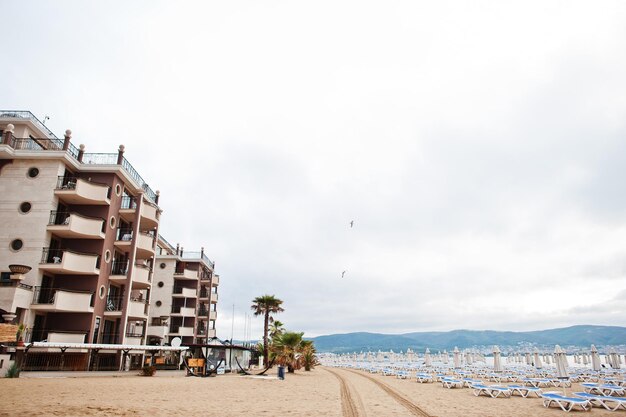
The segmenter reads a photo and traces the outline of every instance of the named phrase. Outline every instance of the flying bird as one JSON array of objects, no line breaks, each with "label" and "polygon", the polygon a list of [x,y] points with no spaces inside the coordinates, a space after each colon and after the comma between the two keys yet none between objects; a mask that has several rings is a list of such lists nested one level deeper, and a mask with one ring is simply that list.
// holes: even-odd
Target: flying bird
[{"label": "flying bird", "polygon": [[345,270],[344,270],[341,275],[342,279],[343,278],[346,272]]},{"label": "flying bird", "polygon": [[350,228],[352,228],[354,224],[354,220],[350,221]]}]

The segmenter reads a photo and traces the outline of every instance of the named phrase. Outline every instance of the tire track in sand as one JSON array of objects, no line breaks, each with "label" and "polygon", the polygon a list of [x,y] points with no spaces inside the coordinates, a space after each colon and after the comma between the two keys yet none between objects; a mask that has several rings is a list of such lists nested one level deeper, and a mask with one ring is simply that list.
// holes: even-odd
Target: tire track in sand
[{"label": "tire track in sand", "polygon": [[[339,380],[340,384],[340,388],[342,408],[342,413],[344,417],[365,417],[366,414],[362,405],[359,407],[353,396],[346,380],[346,379],[337,372],[327,368],[323,368],[332,374]],[[360,399],[356,393],[356,398],[360,405]]]},{"label": "tire track in sand", "polygon": [[412,414],[419,417],[432,417],[418,406],[407,398],[402,394],[397,391],[386,384],[380,381],[375,378],[357,371],[346,369],[348,371],[355,374],[367,379],[374,383],[378,386]]}]

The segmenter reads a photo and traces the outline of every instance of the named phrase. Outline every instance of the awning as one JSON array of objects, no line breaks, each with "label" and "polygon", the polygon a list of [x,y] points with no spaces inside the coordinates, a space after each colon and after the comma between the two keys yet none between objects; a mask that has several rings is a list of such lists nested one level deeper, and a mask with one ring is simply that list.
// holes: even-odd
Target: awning
[{"label": "awning", "polygon": [[32,343],[25,343],[25,347],[29,349],[32,348],[47,348],[70,349],[87,349],[110,350],[117,350],[128,351],[132,350],[139,351],[183,351],[189,348],[185,346],[177,347],[170,346],[148,345],[136,345],[114,344],[100,344],[78,343],[60,343],[38,342],[34,342]]}]

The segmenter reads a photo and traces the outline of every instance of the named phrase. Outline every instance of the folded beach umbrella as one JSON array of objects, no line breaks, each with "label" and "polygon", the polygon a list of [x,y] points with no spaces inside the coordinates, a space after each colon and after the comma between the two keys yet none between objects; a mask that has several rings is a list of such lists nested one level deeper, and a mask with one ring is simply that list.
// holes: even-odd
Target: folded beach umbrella
[{"label": "folded beach umbrella", "polygon": [[427,367],[431,367],[432,365],[432,360],[429,348],[426,348],[424,356],[424,365]]},{"label": "folded beach umbrella", "polygon": [[411,363],[413,362],[414,358],[414,352],[409,348],[408,348],[406,353],[407,357],[407,360]]},{"label": "folded beach umbrella", "polygon": [[465,361],[467,365],[471,365],[473,362],[473,357],[471,352],[470,351],[466,351],[465,356]]},{"label": "folded beach umbrella", "polygon": [[618,354],[616,352],[614,348],[611,348],[609,355],[610,359],[610,364],[613,369],[620,369],[620,358]]},{"label": "folded beach umbrella", "polygon": [[582,357],[582,361],[585,366],[589,364],[589,358],[586,352],[583,352]]},{"label": "folded beach umbrella", "polygon": [[443,355],[443,362],[444,364],[448,364],[449,362],[449,355],[447,351],[448,350],[444,350]]},{"label": "folded beach umbrella", "polygon": [[534,364],[535,368],[540,369],[542,368],[542,364],[539,352],[537,348],[535,348],[534,351]]},{"label": "folded beach umbrella", "polygon": [[494,345],[493,349],[494,359],[494,372],[498,372],[496,373],[502,372],[501,357],[501,353],[499,347]]},{"label": "folded beach umbrella", "polygon": [[532,361],[531,357],[530,352],[525,352],[524,357],[525,355],[525,361],[526,365],[532,365]]},{"label": "folded beach umbrella", "polygon": [[591,355],[592,369],[595,371],[600,371],[601,369],[601,361],[600,356],[595,346],[596,345],[591,344]]},{"label": "folded beach umbrella", "polygon": [[566,354],[560,346],[556,344],[554,354],[555,358],[555,362],[557,373],[557,378],[566,378],[569,376],[567,371],[567,367],[568,367]]},{"label": "folded beach umbrella", "polygon": [[454,368],[461,368],[461,361],[460,354],[458,349],[459,348],[455,346],[454,351],[453,349],[453,354]]}]

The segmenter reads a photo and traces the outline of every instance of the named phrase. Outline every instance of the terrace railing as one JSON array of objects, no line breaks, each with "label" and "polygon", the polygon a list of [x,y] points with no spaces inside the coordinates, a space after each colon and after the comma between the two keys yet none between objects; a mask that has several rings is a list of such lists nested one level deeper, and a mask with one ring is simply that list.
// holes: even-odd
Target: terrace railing
[{"label": "terrace railing", "polygon": [[0,110],[0,119],[5,118],[13,118],[27,120],[36,125],[39,129],[47,134],[51,138],[57,138],[42,122],[29,111],[9,110]]}]

